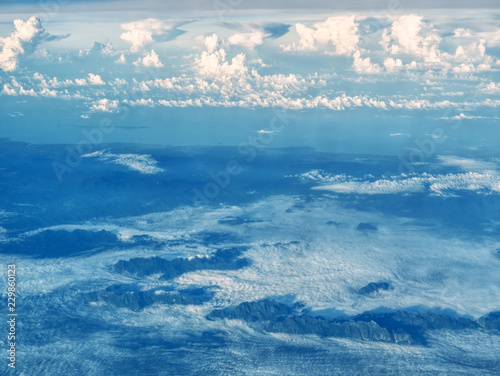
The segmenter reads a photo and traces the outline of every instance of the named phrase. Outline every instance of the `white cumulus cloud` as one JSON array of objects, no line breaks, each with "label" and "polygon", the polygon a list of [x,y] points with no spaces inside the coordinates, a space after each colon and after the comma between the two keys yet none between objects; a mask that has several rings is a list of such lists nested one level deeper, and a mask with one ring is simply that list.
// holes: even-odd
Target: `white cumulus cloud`
[{"label": "white cumulus cloud", "polygon": [[358,32],[359,25],[356,21],[355,16],[337,16],[329,18],[322,22],[318,22],[310,26],[300,23],[295,25],[296,30],[300,38],[299,42],[287,46],[283,46],[283,51],[305,51],[310,50],[314,51],[332,44],[335,48],[335,54],[340,55],[351,55],[357,50],[360,39]]},{"label": "white cumulus cloud", "polygon": [[438,34],[432,31],[425,23],[422,16],[412,14],[408,15],[404,15],[394,20],[391,29],[390,36],[386,33],[383,39],[386,48],[393,54],[408,54],[417,56],[427,61],[440,61],[440,54],[439,47],[441,40]]},{"label": "white cumulus cloud", "polygon": [[16,70],[18,65],[18,57],[21,55],[34,52],[37,46],[43,42],[66,38],[69,35],[52,35],[46,32],[42,26],[39,18],[34,16],[25,21],[21,19],[17,19],[14,21],[15,31],[8,37],[0,37],[0,45],[3,49],[0,53],[0,68],[6,72],[10,72]]},{"label": "white cumulus cloud", "polygon": [[353,65],[354,70],[359,74],[374,74],[381,73],[382,69],[379,64],[372,63],[370,57],[362,58],[359,50],[354,53],[353,58],[354,58]]},{"label": "white cumulus cloud", "polygon": [[246,33],[238,33],[234,34],[228,38],[228,43],[231,45],[237,45],[242,46],[246,48],[251,49],[255,48],[255,47],[263,44],[263,40],[272,34],[267,34],[261,30],[256,30]]},{"label": "white cumulus cloud", "polygon": [[90,73],[88,75],[88,80],[89,84],[94,85],[103,85],[105,84],[101,77],[99,75]]},{"label": "white cumulus cloud", "polygon": [[223,80],[231,77],[238,76],[242,77],[247,75],[248,69],[245,65],[245,54],[239,54],[233,58],[231,62],[226,60],[226,52],[223,48],[219,48],[220,41],[217,35],[213,33],[213,35],[205,37],[205,43],[207,50],[203,52],[196,60],[198,68],[198,72],[201,76],[210,77],[216,79]]},{"label": "white cumulus cloud", "polygon": [[154,50],[151,50],[151,52],[147,53],[145,57],[141,58],[140,57],[137,61],[133,63],[134,65],[140,67],[138,66],[150,67],[159,68],[164,67],[163,63],[160,61],[159,57]]},{"label": "white cumulus cloud", "polygon": [[119,104],[118,100],[110,100],[106,98],[104,98],[93,103],[93,104],[90,109],[94,112],[115,112],[118,110]]},{"label": "white cumulus cloud", "polygon": [[142,48],[155,42],[156,41],[166,41],[174,39],[184,32],[176,28],[179,24],[170,23],[154,18],[149,18],[147,19],[122,24],[121,27],[125,32],[121,34],[120,38],[131,44],[131,52],[139,52]]}]

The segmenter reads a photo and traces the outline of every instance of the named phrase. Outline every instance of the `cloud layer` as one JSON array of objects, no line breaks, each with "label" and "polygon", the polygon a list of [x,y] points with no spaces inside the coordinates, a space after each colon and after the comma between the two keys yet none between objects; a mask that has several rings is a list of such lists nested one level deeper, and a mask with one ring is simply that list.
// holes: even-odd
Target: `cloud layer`
[{"label": "cloud layer", "polygon": [[[162,107],[216,106],[221,107],[276,107],[294,110],[320,109],[341,111],[358,108],[369,108],[381,111],[441,111],[445,114],[432,115],[434,120],[471,121],[487,119],[495,121],[497,117],[480,113],[500,106],[500,90],[492,75],[500,68],[500,59],[490,54],[484,34],[493,32],[491,27],[480,31],[471,30],[470,23],[457,26],[452,20],[445,23],[414,14],[389,16],[336,15],[322,16],[323,20],[297,23],[289,30],[289,24],[274,22],[220,23],[227,33],[191,34],[193,45],[183,46],[180,51],[189,53],[182,55],[168,44],[167,50],[150,49],[154,43],[172,40],[184,32],[176,28],[182,23],[150,18],[122,24],[121,39],[130,44],[130,50],[116,50],[110,42],[94,42],[91,49],[59,55],[53,52],[41,51],[36,54],[40,64],[57,64],[59,68],[86,65],[77,72],[68,71],[62,78],[44,73],[19,74],[2,79],[0,94],[6,96],[26,96],[83,100],[88,112],[114,112],[123,102],[133,106]],[[33,51],[40,43],[60,38],[45,32],[38,19],[33,17],[26,21],[16,20],[14,34],[1,39],[0,67],[7,71],[14,71],[19,63],[19,56]],[[88,65],[93,67],[91,71],[85,71]]]},{"label": "cloud layer", "polygon": [[136,171],[143,174],[155,174],[165,171],[157,166],[157,161],[152,158],[151,155],[129,154],[116,154],[104,151],[99,151],[88,154],[82,155],[82,157],[87,158],[96,158],[104,162],[118,164],[125,166],[131,170]]},{"label": "cloud layer", "polygon": [[357,194],[376,195],[426,193],[435,196],[448,197],[468,191],[483,194],[500,194],[500,174],[498,170],[498,164],[494,162],[488,162],[450,156],[439,156],[440,166],[457,167],[467,172],[459,173],[431,174],[427,173],[418,174],[414,173],[409,175],[405,174],[377,179],[372,176],[360,178],[347,175],[332,175],[319,170],[310,171],[296,176],[303,180],[317,182],[322,184],[311,188],[315,190],[323,190],[345,194]]}]

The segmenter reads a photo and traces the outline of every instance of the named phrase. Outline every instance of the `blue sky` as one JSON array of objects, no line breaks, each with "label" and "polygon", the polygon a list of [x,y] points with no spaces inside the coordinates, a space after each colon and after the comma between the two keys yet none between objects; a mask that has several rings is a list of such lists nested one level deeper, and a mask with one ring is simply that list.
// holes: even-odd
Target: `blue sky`
[{"label": "blue sky", "polygon": [[500,66],[500,8],[490,1],[479,1],[467,9],[467,2],[459,2],[450,10],[448,2],[358,1],[349,5],[311,2],[307,8],[292,2],[249,2],[230,1],[173,3],[152,1],[132,2],[54,1],[42,6],[38,1],[19,5],[9,1],[0,6],[0,136],[32,142],[78,142],[82,129],[95,127],[103,118],[113,118],[119,129],[108,136],[107,141],[130,141],[167,144],[237,144],[248,135],[268,133],[273,111],[285,111],[296,119],[273,141],[273,146],[307,145],[327,150],[390,152],[411,148],[419,137],[429,137],[450,148],[495,150],[494,138],[498,136],[500,96],[499,70]]}]

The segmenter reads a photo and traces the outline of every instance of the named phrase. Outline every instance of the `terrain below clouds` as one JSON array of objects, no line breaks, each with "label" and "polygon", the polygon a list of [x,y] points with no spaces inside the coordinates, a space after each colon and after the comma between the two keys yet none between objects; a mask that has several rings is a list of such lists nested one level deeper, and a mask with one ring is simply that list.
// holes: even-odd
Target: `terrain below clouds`
[{"label": "terrain below clouds", "polygon": [[[65,157],[65,145],[29,145],[4,140],[1,154],[0,263],[16,262],[22,294],[18,303],[23,315],[19,355],[26,374],[98,375],[105,368],[110,375],[233,374],[243,366],[247,373],[307,375],[385,373],[389,364],[397,373],[494,375],[499,369],[497,353],[500,349],[499,316],[500,286],[496,210],[500,203],[497,192],[479,185],[448,185],[444,195],[434,190],[388,191],[374,194],[356,190],[312,189],[339,183],[372,184],[380,180],[413,179],[397,175],[398,158],[319,153],[307,148],[263,150],[253,162],[245,162],[235,147],[183,148],[113,144],[103,145],[103,152],[86,158],[59,182],[50,164]],[[416,167],[415,177],[431,184],[431,177],[482,174],[496,176],[498,156],[479,158],[443,156]],[[237,160],[242,171],[220,187],[217,195],[194,205],[195,192],[203,192],[230,160]],[[139,361],[142,374],[131,366]]]}]

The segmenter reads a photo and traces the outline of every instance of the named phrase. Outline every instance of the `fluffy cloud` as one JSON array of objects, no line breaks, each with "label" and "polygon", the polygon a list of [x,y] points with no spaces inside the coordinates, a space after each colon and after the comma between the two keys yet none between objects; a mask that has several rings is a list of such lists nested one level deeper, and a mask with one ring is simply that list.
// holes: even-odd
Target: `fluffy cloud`
[{"label": "fluffy cloud", "polygon": [[[142,81],[129,76],[126,81],[121,77],[109,77],[106,84],[98,74],[58,81],[56,77],[37,75],[34,79],[23,77],[16,80],[8,79],[2,82],[2,95],[48,96],[83,99],[90,111],[115,111],[120,103],[116,100],[127,93],[141,91],[144,99],[128,102],[133,106],[214,106],[255,108],[260,107],[272,107],[292,109],[326,109],[337,111],[366,107],[387,110],[432,110],[455,109],[450,116],[466,113],[452,119],[481,119],[464,112],[471,106],[496,108],[500,106],[500,99],[490,98],[483,94],[498,93],[498,85],[490,80],[473,87],[478,89],[475,96],[461,99],[449,90],[463,89],[460,95],[464,96],[467,88],[460,83],[462,76],[449,84],[442,68],[447,56],[440,52],[441,65],[433,63],[428,65],[420,59],[415,65],[402,63],[408,56],[393,56],[391,50],[370,52],[364,43],[352,53],[352,69],[359,74],[367,74],[371,77],[356,77],[351,72],[298,74],[267,73],[271,69],[259,70],[263,65],[262,60],[258,59],[248,61],[245,53],[234,54],[229,47],[229,40],[222,40],[215,34],[203,38],[205,50],[197,54],[188,55],[178,66],[182,72],[170,77],[167,68],[156,72],[162,77]],[[356,89],[365,82],[377,82],[376,74],[385,73],[403,71],[400,82],[411,82],[412,87],[403,94],[391,92],[389,85],[383,92],[371,92],[365,87]],[[163,65],[155,51],[151,50],[140,57],[134,64],[139,67],[162,67]],[[479,40],[473,49],[484,56],[484,44]],[[350,86],[353,81],[351,94],[344,93],[346,83]],[[390,44],[399,44],[388,31]],[[124,63],[127,53],[123,53],[117,63]],[[427,67],[439,65],[439,73]],[[466,46],[472,43],[461,41],[459,45]],[[319,46],[319,42],[314,38],[314,46]],[[453,100],[447,97],[454,95]],[[457,38],[450,34],[449,38]],[[410,58],[418,60],[414,55]]]},{"label": "fluffy cloud", "polygon": [[281,106],[304,106],[297,97],[314,84],[314,80],[307,80],[298,75],[285,75],[281,74],[261,76],[255,68],[249,67],[246,63],[246,55],[241,53],[229,59],[226,50],[222,47],[223,43],[216,34],[204,37],[206,50],[196,56],[192,74],[183,76],[153,80],[146,82],[147,86],[158,89],[167,90],[169,97],[174,95],[175,99],[162,98],[157,102],[166,106],[198,106],[202,105],[231,107],[236,106],[247,107],[256,106],[269,107],[274,105]]},{"label": "fluffy cloud", "polygon": [[467,30],[463,28],[458,28],[454,30],[454,36],[457,37],[471,37],[471,35],[472,35],[470,30]]},{"label": "fluffy cloud", "polygon": [[318,22],[310,26],[299,23],[295,25],[296,30],[300,38],[299,42],[286,46],[282,46],[284,51],[314,51],[332,44],[335,48],[335,54],[340,55],[351,55],[357,50],[360,39],[358,32],[359,25],[355,20],[355,16],[338,16],[336,17],[330,17],[323,22]]},{"label": "fluffy cloud", "polygon": [[[94,42],[94,44],[92,48],[86,52],[86,56],[87,55],[92,56],[106,55],[104,56],[111,56],[115,54],[115,52],[111,43],[111,42],[107,41],[104,43]],[[81,51],[80,55],[84,55],[85,53],[84,51]]]},{"label": "fluffy cloud", "polygon": [[403,66],[402,60],[400,59],[395,59],[391,57],[390,57],[386,59],[383,64],[387,72],[392,72],[402,68]]},{"label": "fluffy cloud", "polygon": [[147,67],[160,68],[164,67],[164,66],[160,60],[159,57],[154,50],[151,50],[151,52],[147,53],[145,57],[144,58],[140,58],[135,62],[133,64],[138,67],[141,66]]},{"label": "fluffy cloud", "polygon": [[200,75],[205,77],[209,77],[213,79],[224,81],[232,77],[239,77],[241,78],[247,75],[248,69],[245,65],[245,54],[239,54],[229,62],[226,59],[226,52],[220,45],[220,41],[217,35],[215,34],[205,37],[205,44],[207,51],[202,52],[201,56],[196,59],[197,68]]},{"label": "fluffy cloud", "polygon": [[19,83],[16,79],[12,79],[11,83],[9,84],[4,84],[2,92],[3,95],[17,96],[21,95],[36,96],[36,92],[33,88],[29,89],[25,89],[24,86]]},{"label": "fluffy cloud", "polygon": [[228,38],[228,43],[231,45],[237,45],[242,46],[249,49],[252,49],[259,45],[262,45],[264,38],[268,37],[272,34],[267,34],[260,30],[256,30],[246,33],[238,33],[234,34]]},{"label": "fluffy cloud", "polygon": [[[86,80],[85,78],[80,79],[76,79],[74,80],[74,84],[78,86],[97,85],[105,85],[104,81],[102,79],[99,75],[95,74],[89,73]],[[56,78],[52,83],[54,87],[65,86],[72,86],[73,82],[69,80],[65,81],[67,82],[59,83]]]},{"label": "fluffy cloud", "polygon": [[[110,79],[107,85],[98,74],[90,74],[84,78],[60,81],[55,77],[48,77],[37,73],[33,77],[20,80],[13,78],[3,84],[1,95],[12,96],[41,96],[85,100],[90,111],[114,112],[118,109],[119,102],[117,98],[122,94],[141,91],[143,95],[142,99],[128,102],[129,105],[154,107],[159,105],[175,107],[206,106],[265,108],[273,107],[293,110],[312,109],[328,109],[334,111],[359,108],[372,108],[389,111],[395,109],[415,111],[454,109],[453,117],[445,117],[441,119],[482,119],[483,117],[461,114],[463,108],[474,107],[493,108],[500,107],[500,100],[480,97],[458,101],[424,99],[417,92],[410,96],[370,94],[347,95],[341,92],[331,90],[338,82],[339,76],[328,74],[317,74],[309,76],[276,74],[261,75],[257,69],[246,64],[246,55],[241,53],[229,59],[216,34],[206,38],[207,50],[195,57],[191,73],[177,76],[142,81],[134,79],[126,80],[119,78]],[[441,93],[445,95],[451,95],[456,93]],[[98,92],[94,85],[99,85]],[[364,69],[372,69],[367,65]]]},{"label": "fluffy cloud", "polygon": [[361,58],[361,54],[359,50],[354,53],[353,58],[354,58],[353,65],[354,70],[359,74],[375,74],[379,73],[383,70],[382,69],[379,64],[376,64],[372,63],[370,57],[365,58]]},{"label": "fluffy cloud", "polygon": [[89,73],[88,76],[88,81],[90,85],[102,85],[106,84],[104,82],[100,76],[95,74]]},{"label": "fluffy cloud", "polygon": [[39,73],[35,73],[34,78],[40,81],[39,87],[35,89],[34,87],[26,87],[22,84],[18,82],[14,77],[10,83],[5,83],[2,90],[1,94],[11,96],[26,96],[39,97],[37,96],[46,97],[57,97],[57,92],[48,88],[50,87],[45,80]]},{"label": "fluffy cloud", "polygon": [[[385,51],[393,55],[397,55],[411,60],[410,64],[403,64],[402,60],[388,57],[383,64],[387,72],[394,72],[402,68],[411,69],[433,69],[459,74],[475,73],[490,70],[495,60],[486,54],[486,39],[480,38],[469,30],[459,28],[442,37],[434,30],[433,25],[425,21],[422,16],[413,14],[401,16],[393,20],[392,27],[383,30],[381,43]],[[444,37],[448,45],[456,45],[455,53],[443,52],[440,47]]]},{"label": "fluffy cloud", "polygon": [[121,34],[120,38],[131,44],[131,52],[139,52],[144,46],[149,45],[157,41],[168,41],[174,39],[185,32],[176,28],[181,24],[172,24],[153,18],[146,19],[120,25],[125,32]]},{"label": "fluffy cloud", "polygon": [[124,54],[121,54],[119,58],[114,62],[117,64],[126,64],[126,59]]},{"label": "fluffy cloud", "polygon": [[111,100],[104,98],[93,103],[91,107],[90,106],[91,111],[96,112],[115,112],[119,109],[119,104],[118,100]]},{"label": "fluffy cloud", "polygon": [[489,84],[485,85],[483,85],[480,89],[481,92],[487,94],[496,94],[500,93],[500,83],[490,82]]},{"label": "fluffy cloud", "polygon": [[67,37],[69,35],[52,35],[46,32],[42,26],[39,17],[32,17],[26,21],[17,18],[14,22],[15,30],[10,37],[0,37],[0,45],[3,49],[0,53],[0,68],[6,72],[10,72],[16,70],[18,65],[18,56],[27,53],[32,53],[40,43],[51,41]]},{"label": "fluffy cloud", "polygon": [[154,103],[155,104],[153,100],[149,98],[150,99],[128,100],[124,100],[123,102],[131,106],[151,107],[154,107]]},{"label": "fluffy cloud", "polygon": [[411,15],[405,15],[398,18],[392,24],[390,35],[385,31],[383,37],[383,46],[393,54],[407,54],[414,55],[430,62],[440,61],[439,54],[440,56],[439,45],[442,39],[425,24],[422,17],[418,15],[413,14]]},{"label": "fluffy cloud", "polygon": [[236,45],[244,47],[248,49],[252,49],[263,44],[265,38],[279,38],[288,32],[290,25],[279,23],[272,23],[264,22],[255,24],[223,23],[223,26],[232,29],[239,29],[241,32],[231,35],[227,41],[229,45]]},{"label": "fluffy cloud", "polygon": [[204,43],[207,50],[207,53],[210,54],[214,53],[217,47],[218,48],[220,44],[220,42],[219,37],[215,34],[211,34],[213,35],[207,36],[204,39]]}]

